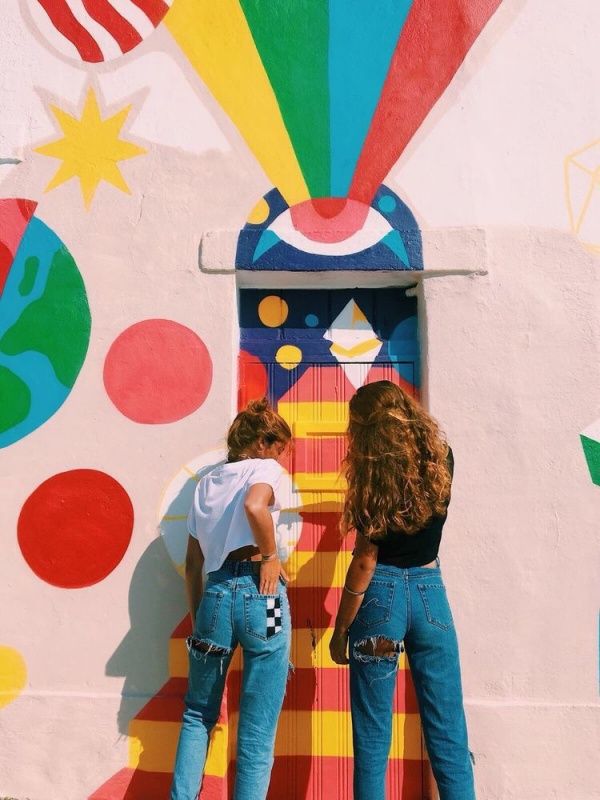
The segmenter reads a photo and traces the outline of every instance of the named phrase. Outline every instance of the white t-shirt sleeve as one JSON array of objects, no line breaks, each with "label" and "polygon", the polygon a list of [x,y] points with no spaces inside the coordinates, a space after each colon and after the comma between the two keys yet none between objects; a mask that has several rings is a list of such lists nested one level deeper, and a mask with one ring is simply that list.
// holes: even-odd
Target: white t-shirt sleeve
[{"label": "white t-shirt sleeve", "polygon": [[268,459],[260,459],[257,464],[248,482],[248,487],[256,484],[263,483],[270,485],[272,489],[275,501],[277,505],[280,482],[283,474],[283,469],[279,463],[273,459]]}]

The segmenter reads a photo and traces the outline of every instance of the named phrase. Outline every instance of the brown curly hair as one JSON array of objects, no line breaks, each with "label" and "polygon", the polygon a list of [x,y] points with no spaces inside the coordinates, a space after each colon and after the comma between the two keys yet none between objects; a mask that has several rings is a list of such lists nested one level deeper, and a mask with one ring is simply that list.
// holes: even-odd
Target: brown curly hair
[{"label": "brown curly hair", "polygon": [[376,539],[390,531],[414,535],[432,516],[444,514],[450,497],[451,476],[448,461],[449,448],[437,423],[418,403],[397,385],[385,379],[359,387],[349,404],[348,449],[343,464],[348,487],[341,519],[342,533],[355,529],[368,538]]},{"label": "brown curly hair", "polygon": [[238,461],[243,453],[262,439],[266,445],[271,445],[277,442],[288,442],[292,437],[291,431],[286,421],[272,409],[266,397],[259,400],[250,401],[244,409],[238,413],[230,427],[227,436],[228,462]]}]

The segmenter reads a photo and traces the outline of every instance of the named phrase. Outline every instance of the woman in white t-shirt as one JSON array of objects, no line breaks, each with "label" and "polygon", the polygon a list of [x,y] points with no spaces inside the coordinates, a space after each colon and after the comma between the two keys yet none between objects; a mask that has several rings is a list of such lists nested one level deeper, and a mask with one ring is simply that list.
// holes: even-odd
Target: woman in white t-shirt
[{"label": "woman in white t-shirt", "polygon": [[[185,569],[187,594],[194,632],[187,640],[189,655],[189,682],[174,771],[171,800],[196,800],[205,764],[210,732],[218,720],[227,671],[237,644],[243,649],[243,671],[237,739],[237,762],[234,800],[265,800],[273,761],[274,740],[288,674],[291,627],[284,572],[277,554],[276,525],[280,507],[279,486],[283,470],[277,461],[292,436],[286,421],[273,411],[266,400],[252,402],[238,415],[227,432],[228,459],[203,476],[197,486],[188,518],[189,535]],[[202,579],[203,569],[208,574],[205,588]]]}]

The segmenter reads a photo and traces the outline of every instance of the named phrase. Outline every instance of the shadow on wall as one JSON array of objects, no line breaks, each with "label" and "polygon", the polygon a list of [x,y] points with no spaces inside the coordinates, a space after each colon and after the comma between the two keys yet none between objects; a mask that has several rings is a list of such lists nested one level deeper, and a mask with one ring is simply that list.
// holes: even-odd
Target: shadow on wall
[{"label": "shadow on wall", "polygon": [[177,573],[160,536],[148,546],[138,562],[132,576],[129,592],[130,629],[106,664],[106,675],[125,677],[118,717],[119,733],[127,735],[129,722],[169,678],[168,643],[174,628],[186,614],[186,605],[182,579]]}]

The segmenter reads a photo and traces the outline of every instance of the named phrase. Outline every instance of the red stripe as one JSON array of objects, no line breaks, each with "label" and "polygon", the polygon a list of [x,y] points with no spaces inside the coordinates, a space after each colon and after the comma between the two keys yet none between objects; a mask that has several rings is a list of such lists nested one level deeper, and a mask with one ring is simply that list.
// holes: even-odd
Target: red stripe
[{"label": "red stripe", "polygon": [[334,437],[319,437],[295,439],[291,459],[293,471],[314,473],[329,472],[339,473],[341,469],[341,464],[347,448],[345,436]]},{"label": "red stripe", "polygon": [[151,21],[155,27],[159,24],[169,9],[169,5],[162,0],[131,0],[132,3],[142,10]]},{"label": "red stripe", "polygon": [[315,630],[332,627],[335,619],[342,592],[341,588],[319,587],[296,587],[292,585],[287,588],[291,612],[292,625],[293,629],[308,628]]},{"label": "red stripe", "polygon": [[172,678],[163,686],[135,716],[135,720],[168,721],[173,721],[180,722],[184,708],[183,699],[187,689],[187,678]]},{"label": "red stripe", "polygon": [[93,37],[78,21],[72,13],[65,0],[37,0],[43,7],[55,28],[74,45],[84,61],[98,63],[104,60],[103,53]]},{"label": "red stripe", "polygon": [[[337,757],[282,756],[275,758],[267,800],[305,800],[309,798],[341,799],[353,797],[352,784],[353,758]],[[420,760],[410,760],[390,759],[388,763],[386,796],[391,800],[421,800],[424,796],[424,763]]]},{"label": "red stripe", "polygon": [[399,39],[373,120],[357,165],[349,197],[369,204],[376,191],[452,78],[484,26],[500,4],[501,0],[415,0]]},{"label": "red stripe", "polygon": [[122,769],[114,775],[90,796],[87,800],[159,800],[168,796],[173,775],[167,773],[138,771],[128,767]]},{"label": "red stripe", "polygon": [[13,254],[9,248],[0,240],[0,296],[2,295],[13,261]]},{"label": "red stripe", "polygon": [[335,552],[352,550],[354,546],[354,535],[342,536],[339,530],[339,512],[309,512],[299,511],[302,519],[302,531],[296,549],[302,551]]},{"label": "red stripe", "polygon": [[143,40],[136,29],[124,18],[119,13],[107,0],[83,0],[83,5],[90,16],[107,30],[110,34],[117,42],[122,52],[125,53],[132,49]]}]

